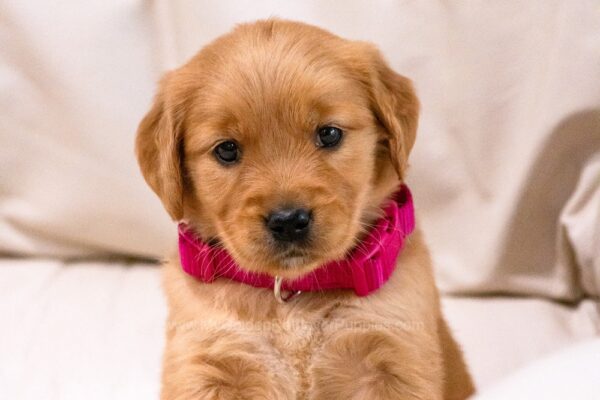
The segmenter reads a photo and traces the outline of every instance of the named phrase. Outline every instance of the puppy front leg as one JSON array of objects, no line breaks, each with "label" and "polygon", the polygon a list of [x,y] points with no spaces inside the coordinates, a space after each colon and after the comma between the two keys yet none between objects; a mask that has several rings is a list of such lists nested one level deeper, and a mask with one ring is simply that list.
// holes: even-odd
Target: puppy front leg
[{"label": "puppy front leg", "polygon": [[445,376],[445,394],[444,398],[447,400],[462,400],[467,398],[475,392],[475,387],[463,357],[462,352],[458,344],[453,337],[447,324],[444,318],[440,316],[439,327],[439,334],[442,345],[443,353]]},{"label": "puppy front leg", "polygon": [[217,400],[274,399],[295,399],[294,385],[284,381],[291,374],[283,374],[282,370],[286,369],[286,365],[278,365],[278,360],[266,350],[264,344],[254,337],[250,337],[230,332],[214,332],[200,336],[196,333],[176,333],[168,338],[164,356],[161,399],[166,400],[186,400],[190,399]]},{"label": "puppy front leg", "polygon": [[325,341],[322,348],[315,357],[311,370],[312,385],[311,390],[311,400],[332,399],[418,399],[435,400],[442,399],[442,387],[441,360],[438,343],[422,343],[423,336],[404,337],[387,331],[347,331],[336,335]]}]

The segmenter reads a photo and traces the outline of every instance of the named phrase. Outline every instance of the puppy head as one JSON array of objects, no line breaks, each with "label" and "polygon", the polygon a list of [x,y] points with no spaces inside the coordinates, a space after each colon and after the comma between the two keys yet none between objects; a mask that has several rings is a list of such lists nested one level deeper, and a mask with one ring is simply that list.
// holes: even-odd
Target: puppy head
[{"label": "puppy head", "polygon": [[137,157],[146,181],[161,199],[173,220],[185,220],[206,240],[214,240],[223,245],[243,268],[294,278],[326,262],[344,257],[379,214],[382,203],[396,188],[406,169],[408,155],[414,143],[417,125],[418,103],[410,81],[392,71],[375,48],[366,43],[347,41],[315,27],[287,21],[270,20],[240,26],[206,47],[184,66],[168,74],[162,81],[153,107],[140,124],[137,136]]}]

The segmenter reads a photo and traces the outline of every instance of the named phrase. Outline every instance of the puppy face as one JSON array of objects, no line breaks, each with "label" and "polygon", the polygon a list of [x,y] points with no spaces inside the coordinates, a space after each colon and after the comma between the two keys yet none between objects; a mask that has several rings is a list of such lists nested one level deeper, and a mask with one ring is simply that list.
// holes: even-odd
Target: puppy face
[{"label": "puppy face", "polygon": [[367,44],[347,41],[314,27],[292,22],[270,20],[242,26],[206,47],[187,64],[166,76],[152,109],[140,124],[137,140],[138,159],[146,180],[162,200],[173,219],[187,221],[207,240],[215,240],[222,244],[243,268],[294,278],[328,261],[341,258],[348,252],[377,216],[382,203],[396,187],[404,172],[407,157],[415,138],[418,104],[409,81],[390,70],[376,50]]}]

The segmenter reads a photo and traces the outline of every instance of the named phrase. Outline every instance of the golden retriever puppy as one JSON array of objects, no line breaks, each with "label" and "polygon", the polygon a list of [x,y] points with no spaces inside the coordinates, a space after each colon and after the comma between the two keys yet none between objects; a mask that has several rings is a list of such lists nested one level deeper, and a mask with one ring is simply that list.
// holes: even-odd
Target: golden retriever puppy
[{"label": "golden retriever puppy", "polygon": [[[390,69],[378,51],[368,43],[345,40],[319,28],[300,23],[273,19],[239,26],[230,33],[213,41],[182,67],[165,75],[152,107],[139,126],[136,145],[138,161],[146,181],[162,201],[171,218],[180,224],[180,251],[185,253],[196,239],[201,250],[174,258],[162,268],[169,310],[162,380],[162,399],[464,399],[474,390],[459,349],[443,318],[427,249],[418,230],[402,233],[377,251],[395,256],[386,264],[393,270],[366,292],[356,286],[321,281],[327,272],[349,280],[346,268],[370,272],[375,262],[352,264],[385,214],[389,203],[399,196],[407,202],[408,190],[402,183],[416,135],[419,105],[410,81]],[[208,268],[217,275],[196,277],[194,268]],[[309,282],[300,294],[294,290],[294,282]],[[386,235],[399,231],[395,224]]]}]

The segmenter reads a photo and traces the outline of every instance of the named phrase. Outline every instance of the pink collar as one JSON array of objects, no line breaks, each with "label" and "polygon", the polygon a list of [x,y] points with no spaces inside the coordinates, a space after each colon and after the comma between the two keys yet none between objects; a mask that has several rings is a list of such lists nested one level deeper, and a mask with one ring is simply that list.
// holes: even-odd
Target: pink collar
[{"label": "pink collar", "polygon": [[276,297],[280,300],[279,290],[285,290],[294,292],[307,291],[319,291],[329,289],[353,289],[358,296],[365,296],[377,290],[388,280],[395,268],[398,255],[403,246],[406,237],[414,230],[415,220],[412,196],[407,186],[402,185],[385,207],[385,215],[377,221],[377,225],[362,242],[360,246],[354,249],[348,257],[342,260],[330,262],[295,280],[282,282],[280,278],[261,273],[249,272],[240,267],[224,249],[203,242],[184,224],[179,224],[179,250],[181,263],[184,271],[190,275],[204,282],[211,282],[217,278],[222,277],[260,288],[271,288],[275,290]]}]

